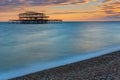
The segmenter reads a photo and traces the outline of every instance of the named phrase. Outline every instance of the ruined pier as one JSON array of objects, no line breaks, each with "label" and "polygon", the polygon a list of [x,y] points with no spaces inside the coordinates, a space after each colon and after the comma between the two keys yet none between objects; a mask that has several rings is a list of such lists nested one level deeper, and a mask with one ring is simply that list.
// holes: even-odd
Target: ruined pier
[{"label": "ruined pier", "polygon": [[59,23],[57,24],[62,23],[62,20],[60,19],[49,19],[49,16],[46,16],[45,13],[41,13],[30,11],[28,11],[24,13],[21,13],[17,16],[19,16],[19,19],[15,20],[10,20],[10,23],[17,24],[50,24]]}]

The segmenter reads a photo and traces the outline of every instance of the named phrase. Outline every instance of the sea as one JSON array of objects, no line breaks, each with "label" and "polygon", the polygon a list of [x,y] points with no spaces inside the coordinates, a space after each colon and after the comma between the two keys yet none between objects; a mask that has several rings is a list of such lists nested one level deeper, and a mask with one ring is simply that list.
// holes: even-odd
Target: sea
[{"label": "sea", "polygon": [[0,80],[5,80],[16,77],[35,72],[59,66],[72,63],[83,60],[89,59],[94,57],[103,55],[112,52],[120,50],[120,22],[118,21],[111,22],[105,21],[107,22],[64,22],[61,24],[10,24],[5,22],[1,22],[0,25]]}]

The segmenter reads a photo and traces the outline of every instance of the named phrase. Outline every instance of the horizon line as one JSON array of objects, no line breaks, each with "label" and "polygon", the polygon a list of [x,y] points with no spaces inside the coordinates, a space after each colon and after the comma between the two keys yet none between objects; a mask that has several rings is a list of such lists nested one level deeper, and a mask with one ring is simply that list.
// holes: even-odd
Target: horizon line
[{"label": "horizon line", "polygon": [[[119,22],[120,20],[98,20],[94,21],[96,20],[92,21],[64,21],[63,19],[63,22]],[[0,21],[1,22],[10,22],[8,21]]]}]

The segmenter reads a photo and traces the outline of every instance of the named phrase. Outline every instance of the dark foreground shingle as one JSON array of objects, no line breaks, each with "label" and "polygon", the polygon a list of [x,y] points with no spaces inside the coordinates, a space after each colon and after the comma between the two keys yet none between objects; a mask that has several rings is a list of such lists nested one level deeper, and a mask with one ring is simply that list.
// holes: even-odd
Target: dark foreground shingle
[{"label": "dark foreground shingle", "polygon": [[19,77],[11,79],[9,80],[120,80],[120,51],[116,51],[118,52],[114,52],[110,54],[109,54],[94,58],[78,62],[62,66],[46,70],[34,73]]}]

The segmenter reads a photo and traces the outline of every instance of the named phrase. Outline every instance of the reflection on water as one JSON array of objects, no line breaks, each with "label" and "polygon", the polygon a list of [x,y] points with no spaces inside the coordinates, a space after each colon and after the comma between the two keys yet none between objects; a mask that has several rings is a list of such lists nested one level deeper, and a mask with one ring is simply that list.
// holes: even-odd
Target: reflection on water
[{"label": "reflection on water", "polygon": [[28,25],[10,24],[0,23],[0,74],[11,71],[11,70],[18,69],[28,66],[32,64],[43,64],[49,62],[49,63],[53,61],[61,60],[73,57],[74,56],[79,56],[79,55],[100,50],[107,47],[120,45],[120,22],[102,22],[96,23],[98,22],[87,23],[83,22],[83,23],[76,22],[66,23],[68,22],[61,24],[53,24],[33,25]]}]

